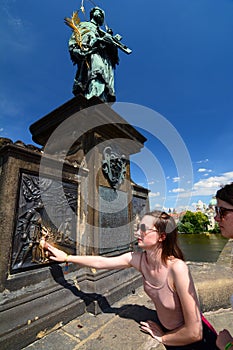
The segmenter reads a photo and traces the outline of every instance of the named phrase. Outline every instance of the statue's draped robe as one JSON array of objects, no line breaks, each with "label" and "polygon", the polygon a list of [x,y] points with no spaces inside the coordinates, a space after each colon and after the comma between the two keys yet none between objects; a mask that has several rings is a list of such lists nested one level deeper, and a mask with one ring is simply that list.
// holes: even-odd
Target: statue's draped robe
[{"label": "statue's draped robe", "polygon": [[115,102],[114,75],[114,69],[116,64],[118,64],[118,53],[117,49],[111,40],[98,42],[98,38],[104,37],[103,31],[100,31],[97,25],[91,22],[81,22],[78,27],[81,33],[85,33],[82,36],[82,42],[79,46],[75,38],[75,34],[73,33],[69,41],[69,49],[72,61],[79,66],[74,80],[73,93],[75,96],[81,93],[88,99],[94,96],[97,96],[105,102]]}]

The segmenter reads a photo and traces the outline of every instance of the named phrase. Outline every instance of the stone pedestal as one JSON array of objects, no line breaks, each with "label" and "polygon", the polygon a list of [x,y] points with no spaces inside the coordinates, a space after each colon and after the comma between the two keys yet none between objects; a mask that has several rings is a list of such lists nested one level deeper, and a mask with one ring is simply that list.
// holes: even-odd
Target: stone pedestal
[{"label": "stone pedestal", "polygon": [[[132,291],[141,284],[141,276],[134,269],[107,271],[97,271],[71,264],[67,272],[63,263],[59,265],[50,262],[41,253],[38,257],[39,246],[35,235],[39,228],[47,230],[51,241],[70,252],[78,254],[115,255],[132,250],[134,246],[133,226],[135,218],[149,209],[148,190],[138,186],[131,181],[130,170],[130,155],[139,152],[146,139],[108,106],[96,98],[88,101],[83,96],[74,98],[39,120],[30,127],[33,140],[44,148],[36,150],[14,144],[8,144],[0,149],[1,180],[0,187],[0,226],[2,242],[0,249],[1,272],[0,276],[1,302],[0,345],[1,349],[19,349],[36,339],[44,328],[51,328],[60,322],[64,323],[81,314],[87,310],[95,314]],[[25,235],[22,228],[31,216],[30,229],[35,226],[35,217],[39,218],[36,223],[38,229]],[[38,178],[42,184],[37,195]],[[32,189],[33,206],[30,201],[30,189]]]},{"label": "stone pedestal", "polygon": [[[81,193],[81,197],[84,204],[83,208],[86,219],[85,226],[80,229],[77,241],[77,254],[103,254],[109,256],[126,252],[132,249],[135,241],[133,229],[134,220],[136,216],[135,207],[136,190],[137,185],[132,183],[130,175],[130,155],[139,152],[146,140],[140,133],[113,110],[110,105],[105,104],[97,98],[87,100],[82,96],[78,96],[36,122],[30,128],[34,141],[43,146],[45,153],[58,155],[63,155],[66,160],[75,166],[83,165],[88,171],[86,190]],[[138,274],[134,272],[113,271],[105,273],[91,270],[85,282],[87,292],[107,293],[111,296],[111,290],[118,290],[118,298],[122,297],[127,290],[124,286],[131,279],[132,290],[135,286],[132,280],[138,281]],[[148,191],[137,188],[137,192],[142,194],[140,198],[144,203],[143,208],[148,210],[149,206],[148,199]]]}]

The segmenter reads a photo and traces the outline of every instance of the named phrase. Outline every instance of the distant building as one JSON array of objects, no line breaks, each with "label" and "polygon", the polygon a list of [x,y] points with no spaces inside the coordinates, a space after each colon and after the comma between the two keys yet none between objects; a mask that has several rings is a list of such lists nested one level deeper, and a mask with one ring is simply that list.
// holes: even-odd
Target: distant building
[{"label": "distant building", "polygon": [[[215,207],[217,202],[215,197],[213,196],[208,205],[199,200],[196,205],[196,209],[197,213],[199,211],[206,215],[207,216],[209,221],[209,225],[207,225],[207,230],[211,230],[215,228],[215,223],[216,223],[214,218],[215,216]],[[169,214],[173,217],[177,225],[182,218],[186,213],[186,211],[183,211],[178,213],[174,210],[172,211],[170,210]]]},{"label": "distant building", "polygon": [[175,221],[176,224],[178,224],[184,215],[185,215],[186,211],[181,211],[183,212],[178,213],[174,211],[173,212],[173,213],[168,214],[171,215]]},{"label": "distant building", "polygon": [[206,208],[204,213],[206,214],[209,220],[209,225],[207,227],[208,230],[210,230],[214,229],[215,225],[215,218],[214,220],[215,214],[215,207],[217,202],[215,197],[213,196],[209,203],[208,207]]}]

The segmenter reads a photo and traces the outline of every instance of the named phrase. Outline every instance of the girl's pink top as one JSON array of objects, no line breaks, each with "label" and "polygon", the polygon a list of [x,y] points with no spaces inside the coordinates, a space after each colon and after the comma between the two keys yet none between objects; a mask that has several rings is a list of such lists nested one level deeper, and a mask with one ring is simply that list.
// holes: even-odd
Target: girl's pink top
[{"label": "girl's pink top", "polygon": [[143,272],[145,269],[147,263],[146,258],[146,254],[142,253],[140,268],[143,277],[144,289],[147,294],[153,302],[158,315],[158,317],[163,326],[169,330],[173,330],[183,325],[184,321],[181,304],[178,296],[176,292],[169,287],[167,276],[168,276],[169,268],[167,270],[167,275],[165,281],[161,286],[157,286],[153,285],[146,280]]}]

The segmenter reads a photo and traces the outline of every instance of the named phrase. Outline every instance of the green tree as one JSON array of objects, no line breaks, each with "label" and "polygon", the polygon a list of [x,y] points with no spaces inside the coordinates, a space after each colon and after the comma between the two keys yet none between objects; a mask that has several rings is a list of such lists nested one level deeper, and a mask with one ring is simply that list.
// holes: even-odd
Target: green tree
[{"label": "green tree", "polygon": [[186,223],[179,223],[178,226],[178,231],[182,233],[194,233],[194,226],[193,224],[189,222],[184,222]]},{"label": "green tree", "polygon": [[201,233],[207,231],[207,226],[209,223],[208,217],[204,214],[201,212],[195,212],[187,211],[181,220],[180,225],[179,223],[178,228],[179,232],[194,233]]},{"label": "green tree", "polygon": [[220,229],[218,224],[216,222],[215,225],[213,229],[209,230],[210,233],[220,233]]}]

